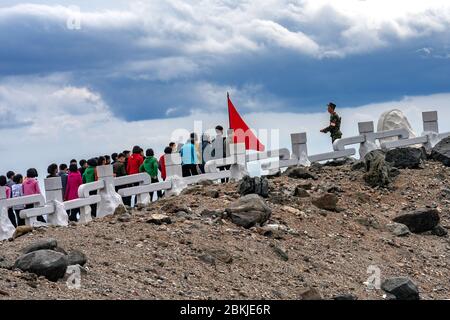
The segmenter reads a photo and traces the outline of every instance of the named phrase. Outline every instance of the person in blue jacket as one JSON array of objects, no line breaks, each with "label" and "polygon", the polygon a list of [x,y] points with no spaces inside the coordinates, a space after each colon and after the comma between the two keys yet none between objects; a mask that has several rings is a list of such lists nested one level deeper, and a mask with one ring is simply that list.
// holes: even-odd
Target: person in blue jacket
[{"label": "person in blue jacket", "polygon": [[196,149],[195,145],[197,140],[197,137],[195,133],[191,133],[190,138],[182,147],[180,151],[182,162],[182,171],[183,177],[193,176],[198,175],[198,158]]}]

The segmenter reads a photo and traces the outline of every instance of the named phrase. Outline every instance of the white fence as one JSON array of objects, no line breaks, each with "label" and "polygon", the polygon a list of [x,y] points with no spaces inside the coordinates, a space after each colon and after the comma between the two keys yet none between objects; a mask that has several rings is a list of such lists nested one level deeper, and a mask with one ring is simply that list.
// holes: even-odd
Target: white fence
[{"label": "white fence", "polygon": [[[152,183],[148,174],[144,173],[129,176],[113,178],[112,166],[97,166],[98,181],[80,186],[78,193],[79,199],[63,202],[62,195],[62,184],[60,178],[50,178],[45,180],[46,201],[42,195],[27,196],[18,198],[6,198],[5,187],[0,187],[0,211],[2,224],[8,223],[7,214],[8,209],[20,205],[34,205],[31,209],[22,210],[20,216],[25,219],[27,225],[37,225],[36,218],[42,215],[47,215],[48,224],[60,226],[68,226],[67,210],[80,209],[80,223],[87,223],[91,221],[91,205],[97,205],[97,217],[102,217],[113,214],[115,210],[122,202],[122,197],[136,196],[136,203],[148,204],[151,200],[149,192],[166,191],[166,196],[177,195],[187,186],[204,180],[217,181],[223,179],[240,180],[247,172],[247,163],[274,158],[278,160],[264,164],[262,168],[272,173],[282,168],[354,156],[357,148],[345,148],[359,143],[359,153],[362,157],[373,149],[381,148],[386,150],[420,144],[429,149],[443,138],[450,136],[450,133],[439,133],[437,112],[424,112],[423,117],[424,136],[410,139],[408,131],[403,129],[380,132],[374,132],[374,122],[359,122],[359,135],[338,140],[333,145],[333,151],[314,155],[308,155],[307,140],[307,133],[297,133],[291,135],[292,155],[288,149],[273,150],[246,155],[245,144],[231,144],[227,146],[227,157],[208,161],[205,166],[206,173],[201,175],[182,178],[181,158],[179,154],[165,155],[167,180],[159,183]],[[14,229],[3,225],[0,229],[0,240],[7,239],[13,235]],[[220,167],[230,166],[229,170],[218,171]],[[386,138],[391,139],[395,141],[384,142]],[[116,192],[116,187],[123,187]],[[223,141],[221,137],[215,141]]]}]

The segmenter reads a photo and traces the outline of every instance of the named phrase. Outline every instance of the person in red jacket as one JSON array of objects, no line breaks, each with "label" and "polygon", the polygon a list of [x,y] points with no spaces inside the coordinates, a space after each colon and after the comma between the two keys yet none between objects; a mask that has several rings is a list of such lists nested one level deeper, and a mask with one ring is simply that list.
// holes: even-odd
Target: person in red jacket
[{"label": "person in red jacket", "polygon": [[159,160],[159,169],[161,173],[161,176],[164,182],[166,180],[167,176],[166,170],[165,155],[170,154],[172,153],[173,149],[170,147],[166,147],[164,151],[164,155],[161,156]]},{"label": "person in red jacket", "polygon": [[129,175],[138,174],[140,166],[143,164],[144,160],[141,154],[141,150],[142,150],[139,146],[135,146],[133,149],[132,154],[128,159],[127,168],[127,174]]}]

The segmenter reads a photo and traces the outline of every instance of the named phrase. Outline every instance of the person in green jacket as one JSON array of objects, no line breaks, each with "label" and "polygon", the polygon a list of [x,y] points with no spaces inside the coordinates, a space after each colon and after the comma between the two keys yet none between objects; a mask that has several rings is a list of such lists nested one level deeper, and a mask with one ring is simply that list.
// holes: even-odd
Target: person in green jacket
[{"label": "person in green jacket", "polygon": [[[157,183],[159,182],[158,175],[158,170],[159,166],[158,164],[158,160],[155,158],[153,149],[147,149],[146,152],[146,157],[143,163],[140,167],[140,172],[145,172],[150,175],[151,179],[151,183]],[[158,198],[162,198],[162,191],[157,191]],[[151,192],[150,194],[152,201],[153,199],[153,192]]]},{"label": "person in green jacket", "polygon": [[332,144],[333,143],[337,140],[342,138],[342,133],[340,129],[341,127],[341,117],[336,113],[335,108],[336,110],[336,105],[333,103],[329,103],[328,106],[328,111],[330,115],[330,124],[328,127],[321,130],[322,133],[326,133],[330,132],[332,140]]},{"label": "person in green jacket", "polygon": [[83,183],[89,183],[94,182],[96,181],[95,176],[96,176],[95,171],[96,171],[97,163],[96,159],[93,158],[88,160],[88,166],[85,170],[82,176],[83,180]]},{"label": "person in green jacket", "polygon": [[[82,179],[84,184],[94,182],[96,181],[96,168],[98,163],[96,159],[94,158],[93,158],[88,160],[88,166],[85,170],[82,176]],[[97,204],[93,204],[92,206],[91,204],[91,216],[96,217]],[[90,195],[94,195],[97,194],[97,191],[92,191],[91,190]]]}]

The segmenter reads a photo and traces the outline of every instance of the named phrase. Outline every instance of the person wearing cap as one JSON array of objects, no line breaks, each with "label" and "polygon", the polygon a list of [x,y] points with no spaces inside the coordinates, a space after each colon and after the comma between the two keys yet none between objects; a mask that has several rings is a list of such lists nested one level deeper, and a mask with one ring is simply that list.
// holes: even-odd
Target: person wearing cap
[{"label": "person wearing cap", "polygon": [[340,131],[341,123],[341,117],[336,113],[335,108],[336,110],[336,105],[333,103],[329,103],[328,106],[328,111],[330,114],[330,124],[328,127],[321,130],[322,133],[326,133],[330,132],[333,144],[337,139],[342,139],[342,132]]}]

